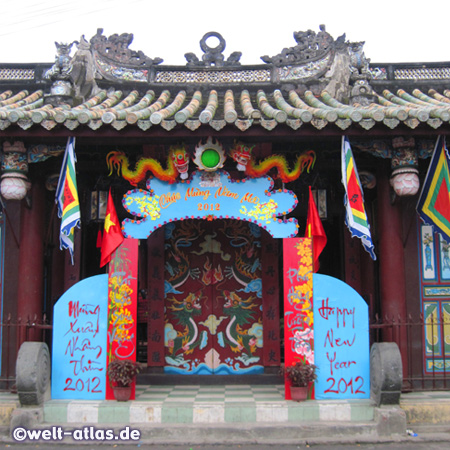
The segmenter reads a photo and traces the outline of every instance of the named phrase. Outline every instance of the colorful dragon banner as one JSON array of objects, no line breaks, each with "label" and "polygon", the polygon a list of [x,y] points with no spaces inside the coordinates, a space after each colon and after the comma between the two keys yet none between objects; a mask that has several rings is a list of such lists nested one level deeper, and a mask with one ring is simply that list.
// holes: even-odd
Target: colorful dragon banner
[{"label": "colorful dragon banner", "polygon": [[277,217],[290,213],[298,203],[296,195],[291,191],[285,189],[273,191],[273,180],[269,177],[254,179],[246,179],[240,182],[233,182],[226,171],[218,171],[213,173],[195,172],[189,182],[181,182],[174,185],[158,180],[148,180],[147,187],[148,191],[137,189],[128,192],[123,199],[123,205],[128,212],[139,219],[125,219],[122,224],[123,231],[126,236],[138,239],[147,238],[154,230],[172,221],[188,219],[234,219],[252,222],[267,230],[272,236],[277,238],[292,237],[297,234],[298,227],[297,220],[292,218],[286,220]]}]

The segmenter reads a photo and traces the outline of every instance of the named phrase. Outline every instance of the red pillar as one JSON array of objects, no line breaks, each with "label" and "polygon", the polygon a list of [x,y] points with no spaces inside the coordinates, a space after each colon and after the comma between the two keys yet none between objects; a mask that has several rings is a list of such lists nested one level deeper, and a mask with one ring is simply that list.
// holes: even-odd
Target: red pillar
[{"label": "red pillar", "polygon": [[[24,321],[30,318],[37,316],[38,320],[42,319],[43,301],[44,245],[45,201],[45,193],[44,186],[38,182],[34,182],[29,193],[31,200],[31,208],[27,207],[24,200],[22,202],[20,236],[19,265],[19,279],[17,305],[17,315]],[[29,340],[39,340],[40,333],[31,332],[29,336]]]},{"label": "red pillar", "polygon": [[[378,189],[378,223],[380,266],[380,283],[381,311],[383,318],[387,317],[389,321],[394,320],[398,323],[399,320],[404,321],[406,317],[406,297],[404,253],[401,212],[398,204],[391,204],[390,186],[386,171],[378,177],[377,183]],[[384,335],[384,341],[395,341],[398,345],[402,356],[403,368],[403,373],[407,374],[407,340],[406,330],[403,326],[399,334],[398,329],[393,329],[391,333]]]}]

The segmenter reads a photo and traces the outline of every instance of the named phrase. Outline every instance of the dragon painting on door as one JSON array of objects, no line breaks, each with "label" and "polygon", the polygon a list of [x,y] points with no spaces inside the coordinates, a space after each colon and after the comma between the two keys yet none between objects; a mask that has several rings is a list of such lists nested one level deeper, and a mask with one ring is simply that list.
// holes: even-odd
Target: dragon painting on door
[{"label": "dragon painting on door", "polygon": [[262,373],[264,369],[262,363],[263,339],[262,309],[261,248],[261,229],[256,225],[238,220],[221,220],[207,221],[186,220],[167,224],[165,230],[165,372],[184,374],[229,374]]}]

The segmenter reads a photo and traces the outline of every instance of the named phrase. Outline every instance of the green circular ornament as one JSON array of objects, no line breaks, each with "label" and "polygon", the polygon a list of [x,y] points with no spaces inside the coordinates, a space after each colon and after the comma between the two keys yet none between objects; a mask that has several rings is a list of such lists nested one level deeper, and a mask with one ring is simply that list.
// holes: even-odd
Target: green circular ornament
[{"label": "green circular ornament", "polygon": [[201,157],[201,161],[204,166],[211,169],[215,167],[219,164],[220,160],[220,156],[218,152],[216,150],[212,149],[207,149],[202,153]]}]

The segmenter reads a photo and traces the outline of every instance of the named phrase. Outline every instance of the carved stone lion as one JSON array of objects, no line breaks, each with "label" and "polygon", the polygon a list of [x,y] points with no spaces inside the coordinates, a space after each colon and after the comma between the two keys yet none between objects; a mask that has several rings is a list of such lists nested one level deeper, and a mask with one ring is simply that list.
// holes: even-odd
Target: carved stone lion
[{"label": "carved stone lion", "polygon": [[70,53],[73,45],[74,44],[79,42],[75,41],[69,44],[55,42],[57,53],[54,65],[44,74],[44,78],[53,80],[60,79],[68,79],[70,73],[72,69]]}]

